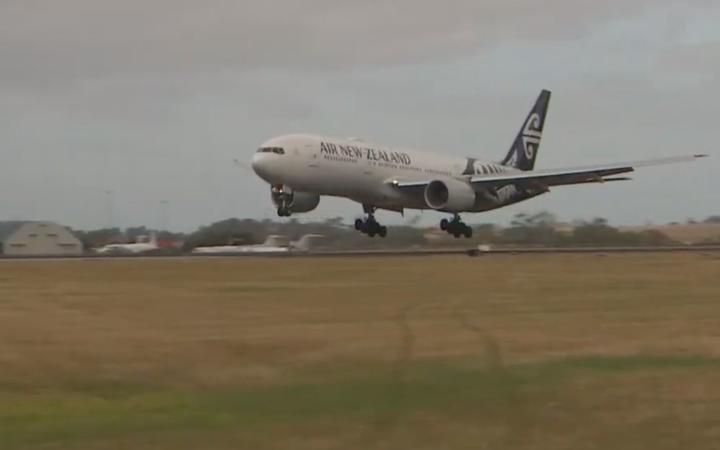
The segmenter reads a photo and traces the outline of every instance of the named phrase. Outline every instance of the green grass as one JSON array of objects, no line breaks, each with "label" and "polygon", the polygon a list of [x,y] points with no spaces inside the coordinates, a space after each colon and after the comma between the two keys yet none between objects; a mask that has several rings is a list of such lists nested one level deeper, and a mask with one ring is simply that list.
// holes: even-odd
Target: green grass
[{"label": "green grass", "polygon": [[387,430],[414,416],[433,416],[452,421],[473,417],[477,426],[491,427],[500,419],[511,425],[515,420],[539,423],[546,404],[571,406],[576,401],[587,400],[589,392],[579,390],[568,400],[568,391],[578,379],[595,380],[591,385],[608,387],[607,378],[650,374],[657,379],[665,377],[683,377],[695,369],[720,370],[720,359],[701,357],[660,357],[631,356],[567,359],[538,364],[526,364],[502,368],[483,368],[468,360],[463,363],[443,361],[406,365],[401,373],[385,373],[380,366],[362,368],[360,377],[349,371],[332,382],[307,382],[248,388],[192,390],[160,388],[152,385],[94,384],[87,386],[75,382],[72,388],[31,391],[22,393],[0,392],[3,407],[0,411],[0,438],[5,448],[28,448],[38,445],[64,443],[87,444],[119,436],[169,432],[175,430],[214,433],[241,428],[243,433],[266,432],[276,426],[301,426],[305,424],[342,422]]}]

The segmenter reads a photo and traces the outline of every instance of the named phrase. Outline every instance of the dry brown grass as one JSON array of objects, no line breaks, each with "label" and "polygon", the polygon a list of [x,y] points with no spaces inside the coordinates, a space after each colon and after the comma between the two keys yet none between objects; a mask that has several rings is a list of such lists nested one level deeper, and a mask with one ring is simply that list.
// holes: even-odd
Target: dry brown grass
[{"label": "dry brown grass", "polygon": [[[720,353],[720,260],[712,255],[597,255],[383,258],[54,261],[0,262],[0,402],[13,407],[0,416],[0,446],[26,447],[47,444],[92,448],[190,448],[202,441],[212,447],[303,448],[479,448],[471,443],[512,448],[537,448],[538,438],[550,448],[606,448],[632,442],[631,429],[643,429],[642,439],[653,439],[651,429],[662,428],[658,439],[639,442],[673,449],[672,429],[701,447],[720,433],[710,414],[720,418],[720,382],[715,362]],[[284,401],[301,412],[289,418],[274,410],[255,415],[244,409],[255,395],[281,408]],[[408,392],[386,409],[384,390]],[[330,403],[315,404],[327,394]],[[66,423],[56,417],[74,417]]]}]

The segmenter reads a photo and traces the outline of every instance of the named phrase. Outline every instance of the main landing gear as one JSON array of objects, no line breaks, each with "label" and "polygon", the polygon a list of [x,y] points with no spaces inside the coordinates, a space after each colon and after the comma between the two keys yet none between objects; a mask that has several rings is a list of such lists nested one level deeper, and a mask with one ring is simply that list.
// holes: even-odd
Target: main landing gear
[{"label": "main landing gear", "polygon": [[458,238],[462,235],[466,238],[471,238],[473,233],[471,227],[462,222],[459,216],[455,215],[452,220],[442,219],[440,223],[440,228],[448,233],[452,235],[456,238]]},{"label": "main landing gear", "polygon": [[355,224],[355,229],[371,237],[377,235],[382,238],[387,237],[387,228],[378,223],[374,217],[375,208],[370,206],[363,205],[364,210],[367,215],[366,219],[356,219]]}]

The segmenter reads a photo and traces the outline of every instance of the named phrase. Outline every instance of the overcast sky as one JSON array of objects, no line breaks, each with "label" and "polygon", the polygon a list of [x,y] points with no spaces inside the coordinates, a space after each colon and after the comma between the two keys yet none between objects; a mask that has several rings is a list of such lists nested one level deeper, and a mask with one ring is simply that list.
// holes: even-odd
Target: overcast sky
[{"label": "overcast sky", "polygon": [[[540,89],[554,91],[537,165],[538,169],[706,152],[712,157],[699,163],[644,169],[630,183],[556,188],[551,194],[503,210],[465,218],[469,222],[504,222],[520,211],[550,210],[565,220],[603,216],[616,224],[659,223],[720,213],[720,155],[714,150],[720,141],[720,2],[647,0],[465,0],[444,2],[419,0],[380,1],[332,0],[240,1],[222,0],[0,0],[0,219],[48,219],[79,228],[142,224],[157,228],[162,221],[161,202],[167,199],[169,227],[182,231],[228,217],[274,218],[267,185],[232,162],[235,157],[247,162],[259,144],[270,137],[291,132],[310,132],[341,136],[360,136],[369,141],[460,155],[501,159]],[[323,199],[319,209],[305,217],[317,220],[342,214],[348,222],[360,213],[360,206],[347,200]],[[380,213],[387,223],[403,223],[396,213]],[[424,212],[423,223],[439,221],[441,214]],[[114,216],[109,217],[107,191],[112,191]]]}]

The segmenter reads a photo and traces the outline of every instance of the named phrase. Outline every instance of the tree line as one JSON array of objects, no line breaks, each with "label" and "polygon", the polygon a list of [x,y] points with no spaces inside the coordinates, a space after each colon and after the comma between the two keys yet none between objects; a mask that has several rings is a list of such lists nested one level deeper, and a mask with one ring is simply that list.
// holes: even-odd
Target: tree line
[{"label": "tree line", "polygon": [[[204,226],[191,233],[176,233],[164,230],[155,231],[142,226],[122,229],[115,228],[75,232],[87,248],[98,247],[107,243],[122,242],[133,242],[140,237],[155,234],[160,242],[182,242],[182,250],[187,251],[199,246],[236,245],[260,244],[271,234],[285,235],[289,240],[296,240],[306,234],[323,234],[322,246],[339,249],[406,248],[416,246],[466,246],[470,243],[510,247],[517,246],[573,247],[582,246],[661,246],[678,244],[658,230],[625,231],[612,226],[603,218],[575,222],[571,226],[559,224],[554,215],[545,211],[533,214],[520,213],[506,226],[485,223],[473,225],[474,233],[472,240],[455,239],[433,228],[419,228],[414,219],[405,225],[389,226],[387,239],[371,239],[355,231],[353,226],[344,222],[343,218],[337,217],[315,222],[301,222],[295,219],[280,221],[230,218]],[[720,223],[719,216],[710,216],[704,223]]]}]

